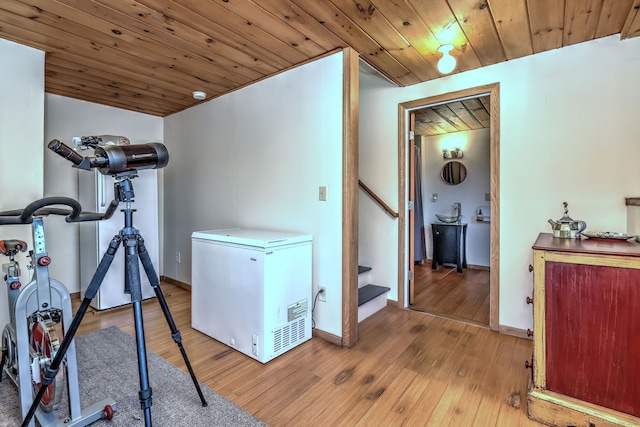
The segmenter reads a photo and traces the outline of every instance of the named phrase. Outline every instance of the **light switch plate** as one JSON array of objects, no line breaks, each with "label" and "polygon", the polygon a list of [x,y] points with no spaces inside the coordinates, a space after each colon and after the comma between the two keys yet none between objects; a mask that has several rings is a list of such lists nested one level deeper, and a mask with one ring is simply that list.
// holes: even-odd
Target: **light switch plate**
[{"label": "light switch plate", "polygon": [[322,201],[326,201],[327,199],[327,187],[325,186],[320,186],[319,189],[319,200]]}]

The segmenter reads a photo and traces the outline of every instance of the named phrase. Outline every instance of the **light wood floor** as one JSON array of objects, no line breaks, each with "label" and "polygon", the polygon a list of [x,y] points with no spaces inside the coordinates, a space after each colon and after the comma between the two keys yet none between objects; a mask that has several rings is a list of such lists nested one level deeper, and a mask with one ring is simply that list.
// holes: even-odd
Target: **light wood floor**
[{"label": "light wood floor", "polygon": [[490,274],[489,270],[469,269],[463,269],[463,273],[457,273],[455,268],[439,266],[436,270],[432,270],[430,262],[415,267],[415,297],[411,309],[485,326],[489,326],[490,304]]},{"label": "light wood floor", "polygon": [[[351,349],[343,349],[318,338],[314,338],[264,365],[190,328],[190,292],[169,284],[162,284],[163,289],[198,379],[271,426],[540,426],[526,417],[526,390],[530,372],[524,368],[524,362],[531,357],[532,347],[530,341],[491,332],[487,329],[435,317],[422,313],[388,307],[361,323],[358,330],[359,342]],[[157,301],[151,300],[143,303],[147,347],[186,371],[177,346],[173,342]],[[115,325],[134,337],[133,310],[128,307],[101,312],[88,311],[77,334],[81,334]],[[194,406],[199,402],[194,388]],[[152,388],[154,373],[149,372]],[[137,389],[130,392],[137,395]]]}]

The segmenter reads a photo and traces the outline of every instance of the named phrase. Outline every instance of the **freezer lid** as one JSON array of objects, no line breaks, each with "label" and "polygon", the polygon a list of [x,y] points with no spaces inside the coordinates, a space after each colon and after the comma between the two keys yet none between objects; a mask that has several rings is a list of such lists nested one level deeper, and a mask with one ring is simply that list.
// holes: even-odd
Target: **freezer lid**
[{"label": "freezer lid", "polygon": [[231,228],[227,229],[197,231],[192,233],[192,239],[198,239],[229,243],[266,248],[270,248],[298,243],[311,242],[312,236],[293,232],[274,230],[254,229]]}]

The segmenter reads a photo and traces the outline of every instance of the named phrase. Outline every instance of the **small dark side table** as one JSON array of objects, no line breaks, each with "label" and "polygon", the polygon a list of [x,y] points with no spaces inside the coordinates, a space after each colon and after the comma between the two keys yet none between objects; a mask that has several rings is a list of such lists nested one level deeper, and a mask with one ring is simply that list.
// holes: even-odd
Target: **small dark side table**
[{"label": "small dark side table", "polygon": [[436,269],[438,265],[451,264],[455,264],[457,272],[461,273],[463,268],[467,268],[466,255],[466,235],[467,223],[456,224],[432,223],[433,249],[432,269]]}]

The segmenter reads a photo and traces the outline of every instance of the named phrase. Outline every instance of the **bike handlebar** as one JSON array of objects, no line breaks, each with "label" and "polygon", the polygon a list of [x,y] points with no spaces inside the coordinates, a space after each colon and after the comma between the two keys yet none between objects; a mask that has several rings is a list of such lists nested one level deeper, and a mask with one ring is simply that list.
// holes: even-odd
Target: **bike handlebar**
[{"label": "bike handlebar", "polygon": [[[57,215],[66,216],[65,222],[79,222],[103,220],[111,218],[119,203],[116,199],[112,200],[108,208],[104,213],[88,212],[83,212],[80,203],[73,199],[65,197],[46,197],[30,203],[23,209],[0,212],[0,225],[13,224],[32,224],[34,216]],[[53,205],[66,205],[72,209],[54,208],[45,208]]]}]

